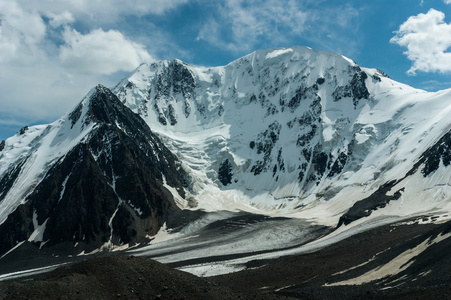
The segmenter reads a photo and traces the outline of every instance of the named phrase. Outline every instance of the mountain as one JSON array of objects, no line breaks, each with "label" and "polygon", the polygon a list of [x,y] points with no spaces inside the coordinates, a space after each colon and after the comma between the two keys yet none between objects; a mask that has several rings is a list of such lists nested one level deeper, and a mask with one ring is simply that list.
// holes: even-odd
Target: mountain
[{"label": "mountain", "polygon": [[23,241],[35,242],[40,246],[67,242],[79,252],[103,247],[107,249],[114,245],[133,244],[146,241],[146,236],[152,236],[157,232],[171,212],[178,209],[176,202],[169,189],[177,190],[180,195],[184,195],[185,175],[178,160],[140,118],[123,105],[111,91],[100,85],[91,91],[73,111],[50,125],[23,128],[17,135],[7,140],[0,156],[1,167],[0,194],[0,253],[5,252]]},{"label": "mountain", "polygon": [[193,188],[190,192],[200,208],[214,211],[222,209],[231,210],[236,209],[309,219],[328,226],[340,226],[363,217],[384,215],[411,216],[428,212],[449,211],[451,201],[449,158],[451,104],[449,106],[450,90],[430,93],[396,82],[379,70],[360,67],[355,62],[336,53],[315,50],[305,47],[292,47],[256,51],[225,66],[208,68],[188,65],[179,60],[157,62],[140,66],[134,73],[113,89],[124,104],[141,116],[162,139],[167,147],[177,155],[192,178]]},{"label": "mountain", "polygon": [[[102,86],[95,87],[73,111],[51,124],[26,128],[0,144],[0,253],[4,253],[24,241],[35,243],[40,247],[66,243],[80,252],[146,243],[182,209],[210,212],[237,211],[304,220],[311,224],[314,239],[333,229],[387,217],[397,220],[422,216],[434,216],[434,220],[446,219],[451,208],[450,169],[450,90],[430,93],[394,81],[380,70],[364,68],[339,54],[302,47],[259,50],[221,67],[192,66],[176,60],[144,64],[110,91]],[[248,217],[253,223],[266,218]],[[218,212],[209,218],[230,215]],[[283,218],[274,220],[283,223]]]}]

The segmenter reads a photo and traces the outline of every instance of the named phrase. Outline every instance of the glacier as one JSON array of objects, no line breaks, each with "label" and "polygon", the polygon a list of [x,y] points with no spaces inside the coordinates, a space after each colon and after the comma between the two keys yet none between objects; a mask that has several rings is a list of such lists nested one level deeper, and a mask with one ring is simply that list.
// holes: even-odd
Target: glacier
[{"label": "glacier", "polygon": [[[338,54],[304,47],[259,50],[222,67],[202,67],[188,65],[179,60],[165,61],[142,65],[129,77],[125,79],[113,90],[124,103],[143,118],[181,160],[192,178],[191,197],[196,199],[197,208],[209,211],[236,210],[304,218],[329,226],[336,225],[340,216],[354,203],[371,195],[386,183],[404,177],[423,153],[450,129],[451,108],[449,101],[451,90],[447,90],[431,93],[396,82],[379,70],[360,67],[353,61]],[[404,215],[418,215],[428,211],[448,211],[450,200],[450,170],[444,168],[427,178],[418,173],[408,176],[390,190],[391,195],[402,189],[402,200],[392,202],[383,210],[385,214]],[[218,177],[219,170],[226,161],[231,165],[230,184],[224,185]]]},{"label": "glacier", "polygon": [[[224,66],[211,67],[190,65],[178,60],[164,60],[142,65],[111,89],[98,85],[70,112],[51,124],[27,127],[0,144],[0,232],[5,242],[3,259],[29,242],[44,248],[66,241],[73,255],[128,249],[126,253],[150,257],[202,276],[222,274],[243,269],[246,262],[313,252],[365,231],[401,222],[442,224],[451,220],[451,89],[430,93],[395,81],[379,69],[361,67],[350,59],[336,53],[297,46],[256,51]],[[73,221],[66,235],[57,230]],[[91,201],[102,201],[94,205],[94,217],[89,216]],[[417,244],[422,250],[429,245]]]}]

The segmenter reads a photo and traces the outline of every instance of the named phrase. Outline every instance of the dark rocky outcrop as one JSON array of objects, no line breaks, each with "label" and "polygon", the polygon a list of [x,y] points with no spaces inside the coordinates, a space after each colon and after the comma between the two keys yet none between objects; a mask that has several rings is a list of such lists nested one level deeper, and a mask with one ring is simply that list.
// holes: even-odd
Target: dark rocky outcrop
[{"label": "dark rocky outcrop", "polygon": [[420,162],[425,165],[422,170],[424,177],[428,176],[434,172],[438,169],[441,162],[445,166],[449,166],[451,162],[451,131],[448,131],[442,138],[425,152],[421,157]]},{"label": "dark rocky outcrop", "polygon": [[[180,195],[184,197],[185,173],[180,167],[176,158],[151,131],[144,121],[121,103],[117,97],[104,87],[98,86],[88,102],[83,104],[89,106],[84,116],[79,115],[80,106],[71,115],[72,127],[77,122],[94,123],[93,128],[83,141],[76,146],[50,168],[45,177],[18,208],[0,226],[0,235],[1,239],[0,254],[13,247],[16,243],[27,239],[34,230],[33,214],[39,226],[46,224],[42,240],[49,246],[62,242],[70,242],[81,250],[90,250],[100,247],[109,241],[115,245],[144,242],[147,236],[155,234],[171,212],[178,209],[174,202],[170,193],[164,186],[164,182],[177,189]],[[20,164],[0,181],[0,197],[8,190],[20,170]]]},{"label": "dark rocky outcrop", "polygon": [[436,142],[423,153],[419,159],[413,166],[409,172],[407,172],[406,177],[415,174],[422,166],[421,172],[425,178],[426,177],[436,172],[442,163],[447,168],[451,163],[451,130],[449,130]]},{"label": "dark rocky outcrop", "polygon": [[145,258],[115,255],[104,257],[91,258],[77,263],[62,267],[48,274],[44,278],[36,279],[30,282],[0,283],[0,299],[47,299],[51,300],[62,299],[195,299],[210,299],[278,299],[278,297],[257,292],[251,293],[239,293],[225,286],[220,286],[207,280],[185,272],[173,269],[155,261]]},{"label": "dark rocky outcrop", "polygon": [[28,131],[29,127],[27,126],[25,126],[21,128],[19,132],[19,135],[23,135],[24,134]]},{"label": "dark rocky outcrop", "polygon": [[279,138],[280,133],[282,125],[276,121],[269,125],[268,129],[258,134],[256,141],[250,141],[250,147],[255,150],[256,150],[257,154],[263,154],[263,158],[261,160],[257,160],[253,166],[252,165],[251,171],[254,175],[258,175],[263,171],[267,171],[272,163],[271,154],[274,147]]},{"label": "dark rocky outcrop", "polygon": [[333,100],[335,102],[340,100],[343,98],[352,98],[354,108],[356,108],[360,100],[369,98],[370,94],[366,86],[365,81],[368,77],[366,73],[358,67],[350,67],[350,73],[352,74],[352,78],[348,84],[344,86],[338,86],[332,94]]},{"label": "dark rocky outcrop", "polygon": [[[158,115],[158,121],[163,125],[174,125],[178,123],[174,108],[169,102],[173,100],[183,99],[183,113],[186,118],[188,118],[192,112],[191,106],[190,102],[194,99],[196,83],[195,77],[183,62],[176,60],[168,62],[167,67],[161,69],[161,70],[156,76],[154,82],[154,90],[149,90],[148,95],[154,94],[154,109]],[[119,98],[126,94],[126,89],[124,89],[119,92]],[[138,109],[139,115],[146,115],[147,112],[143,113],[142,109]],[[150,67],[157,67],[155,64]],[[202,114],[202,110],[198,109],[201,114]],[[181,99],[177,97],[181,95]]]},{"label": "dark rocky outcrop", "polygon": [[218,178],[221,183],[225,186],[232,183],[232,177],[233,175],[232,170],[232,165],[228,159],[225,159],[221,165],[220,166],[218,172]]},{"label": "dark rocky outcrop", "polygon": [[337,228],[342,225],[346,225],[352,222],[361,218],[369,216],[373,211],[384,207],[391,201],[399,199],[404,188],[393,193],[393,195],[387,195],[388,192],[395,186],[398,181],[392,181],[388,182],[380,187],[372,194],[366,198],[356,202],[345,214],[341,216],[338,223]]}]

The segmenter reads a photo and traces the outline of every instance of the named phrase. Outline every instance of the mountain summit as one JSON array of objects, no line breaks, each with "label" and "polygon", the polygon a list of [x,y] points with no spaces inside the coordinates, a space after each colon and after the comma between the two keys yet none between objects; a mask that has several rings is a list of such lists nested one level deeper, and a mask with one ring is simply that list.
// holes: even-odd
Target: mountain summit
[{"label": "mountain summit", "polygon": [[[292,47],[256,51],[225,66],[208,68],[188,65],[178,60],[164,61],[142,65],[128,78],[115,87],[114,91],[122,102],[143,118],[183,162],[192,179],[194,196],[201,207],[208,210],[229,209],[256,210],[308,218],[327,225],[337,225],[342,215],[358,201],[363,210],[358,212],[359,216],[369,215],[374,210],[390,204],[397,214],[413,214],[448,206],[450,198],[448,160],[439,158],[444,154],[432,154],[434,148],[445,153],[444,147],[449,147],[449,134],[451,110],[449,103],[450,90],[430,93],[396,82],[379,70],[360,67],[354,61],[335,53],[310,49],[306,47]],[[433,172],[424,171],[427,156],[436,164]]]},{"label": "mountain summit", "polygon": [[450,90],[430,93],[396,82],[379,70],[360,67],[355,62],[338,54],[301,47],[260,50],[220,67],[191,66],[179,60],[143,64],[130,76],[119,83],[112,91],[102,86],[95,87],[73,111],[51,124],[27,128],[0,144],[0,253],[7,251],[22,241],[34,242],[41,246],[69,242],[79,251],[147,242],[159,229],[172,212],[180,209],[237,210],[304,219],[331,227],[346,225],[362,218],[369,219],[387,215],[399,218],[432,213],[443,215],[451,209],[450,170]]},{"label": "mountain summit", "polygon": [[[164,223],[168,214],[178,208],[169,188],[184,196],[184,174],[177,159],[160,141],[141,118],[124,106],[110,90],[100,85],[91,91],[73,111],[54,123],[47,126],[32,127],[6,141],[5,149],[0,153],[3,173],[0,183],[1,214],[2,218],[0,228],[1,252],[8,250],[18,242],[25,240],[43,245],[52,245],[62,242],[69,242],[78,249],[87,251],[102,247],[110,248],[114,245],[133,244],[146,241],[147,237],[155,234]],[[24,152],[14,156],[10,154],[20,150]],[[24,145],[25,149],[18,149],[17,145]]]}]

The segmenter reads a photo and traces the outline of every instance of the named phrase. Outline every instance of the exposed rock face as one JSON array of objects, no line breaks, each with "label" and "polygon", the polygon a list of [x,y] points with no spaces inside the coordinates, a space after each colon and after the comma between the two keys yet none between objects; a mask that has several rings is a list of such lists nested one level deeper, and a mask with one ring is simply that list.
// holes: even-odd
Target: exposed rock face
[{"label": "exposed rock face", "polygon": [[[182,158],[197,187],[195,197],[199,207],[209,209],[214,206],[218,209],[228,209],[220,204],[235,191],[243,203],[243,210],[248,204],[264,210],[285,209],[291,212],[317,201],[340,201],[340,213],[335,215],[335,208],[330,210],[330,217],[336,218],[335,224],[356,204],[368,206],[369,211],[358,215],[362,217],[371,215],[370,211],[384,207],[403,186],[398,186],[387,194],[381,192],[388,182],[400,182],[428,148],[437,142],[449,128],[449,91],[435,95],[395,82],[380,70],[361,67],[351,60],[337,54],[303,47],[291,47],[255,51],[224,66],[207,68],[188,65],[177,60],[144,64],[114,89],[120,100],[138,114],[162,137],[166,146]],[[449,165],[449,144],[445,139],[428,152],[443,154],[428,154],[419,163],[424,176]],[[423,181],[424,186],[411,186],[402,193],[407,197],[416,197],[419,188],[425,192],[425,197],[433,199],[433,181]],[[449,199],[449,191],[444,190],[441,199]],[[447,186],[446,182],[440,182],[440,186]],[[436,206],[431,199],[430,206]]]},{"label": "exposed rock face", "polygon": [[441,163],[446,167],[450,165],[451,161],[451,129],[435,144],[426,151],[422,156],[420,162],[424,164],[424,166],[421,172],[425,177],[438,170]]},{"label": "exposed rock face", "polygon": [[366,86],[365,81],[368,77],[368,75],[358,67],[356,66],[354,67],[350,67],[350,73],[354,73],[353,74],[352,78],[348,85],[342,86],[338,86],[332,94],[334,101],[338,101],[343,98],[350,97],[353,99],[354,108],[356,108],[358,104],[361,99],[367,99],[371,96]]},{"label": "exposed rock face", "polygon": [[[69,116],[72,130],[78,130],[77,123],[82,127],[95,124],[83,140],[51,166],[43,179],[16,210],[0,225],[1,253],[13,247],[16,243],[27,239],[47,245],[54,245],[60,242],[71,242],[81,250],[91,250],[104,245],[108,246],[142,242],[157,232],[171,212],[178,209],[171,194],[164,185],[168,184],[179,191],[180,196],[184,196],[184,187],[185,173],[180,167],[176,157],[168,150],[141,119],[126,107],[106,88],[99,85],[89,99],[77,107]],[[20,164],[0,180],[0,197],[7,193],[21,169]]]},{"label": "exposed rock face", "polygon": [[[360,67],[354,62],[338,54],[301,47],[259,50],[223,66],[207,68],[189,65],[177,60],[144,64],[110,91],[100,85],[70,113],[52,124],[26,127],[13,137],[0,144],[0,229],[5,250],[25,239],[50,245],[60,241],[69,241],[80,247],[135,243],[156,232],[171,211],[177,209],[173,194],[186,207],[209,210],[259,210],[279,214],[296,212],[296,216],[325,224],[347,224],[359,218],[372,216],[375,209],[392,209],[398,203],[397,211],[386,214],[418,214],[448,205],[451,193],[449,189],[450,168],[449,99],[451,92],[429,93],[393,81],[379,70]],[[190,193],[185,202],[183,187],[189,184]],[[184,163],[182,169],[172,152]],[[419,196],[429,200],[417,204]],[[13,227],[16,222],[21,222],[20,228]],[[157,138],[148,128],[159,134]]]},{"label": "exposed rock face", "polygon": [[218,174],[218,178],[221,183],[225,186],[232,183],[232,179],[233,175],[232,170],[232,166],[229,160],[227,158],[221,165],[219,168]]},{"label": "exposed rock face", "polygon": [[380,209],[385,207],[390,201],[397,200],[401,197],[401,193],[403,189],[397,191],[392,195],[386,195],[392,189],[396,182],[389,182],[382,186],[375,192],[373,194],[366,198],[356,202],[346,213],[341,216],[338,223],[337,228],[343,225],[347,225],[361,218],[369,216],[374,210]]}]

